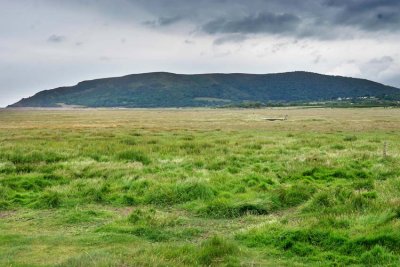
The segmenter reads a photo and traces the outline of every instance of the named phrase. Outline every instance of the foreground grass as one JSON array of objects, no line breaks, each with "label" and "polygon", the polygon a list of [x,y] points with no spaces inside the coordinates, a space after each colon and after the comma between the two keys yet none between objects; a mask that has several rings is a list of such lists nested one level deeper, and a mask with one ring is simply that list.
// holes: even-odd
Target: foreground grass
[{"label": "foreground grass", "polygon": [[[203,265],[244,266],[364,265],[395,266],[400,265],[400,177],[399,150],[400,110],[394,109],[307,109],[275,110],[159,110],[0,111],[0,266],[194,266]],[[266,122],[261,118],[289,113],[289,120],[284,122]],[[383,157],[384,142],[388,143],[387,156]]]}]

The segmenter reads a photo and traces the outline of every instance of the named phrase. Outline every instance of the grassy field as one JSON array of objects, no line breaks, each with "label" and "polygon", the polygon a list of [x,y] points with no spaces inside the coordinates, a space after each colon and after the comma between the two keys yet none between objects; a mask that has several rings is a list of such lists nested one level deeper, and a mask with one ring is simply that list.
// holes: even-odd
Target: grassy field
[{"label": "grassy field", "polygon": [[[304,109],[216,110],[197,109],[169,110],[0,110],[0,266],[300,266],[366,266],[400,266],[400,109]],[[264,117],[278,117],[289,114],[288,121],[267,122]]]}]

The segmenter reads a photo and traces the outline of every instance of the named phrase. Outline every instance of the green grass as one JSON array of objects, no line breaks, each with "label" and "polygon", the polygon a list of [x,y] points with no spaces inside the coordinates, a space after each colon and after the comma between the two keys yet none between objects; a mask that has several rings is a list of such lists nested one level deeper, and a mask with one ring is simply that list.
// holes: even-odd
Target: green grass
[{"label": "green grass", "polygon": [[[312,110],[285,110],[290,119],[285,122],[264,122],[265,113],[280,114],[281,110],[136,110],[120,111],[102,110],[62,111],[0,111],[0,266],[350,266],[400,266],[400,135],[399,110],[380,109]],[[384,141],[388,143],[387,157],[382,152]]]}]

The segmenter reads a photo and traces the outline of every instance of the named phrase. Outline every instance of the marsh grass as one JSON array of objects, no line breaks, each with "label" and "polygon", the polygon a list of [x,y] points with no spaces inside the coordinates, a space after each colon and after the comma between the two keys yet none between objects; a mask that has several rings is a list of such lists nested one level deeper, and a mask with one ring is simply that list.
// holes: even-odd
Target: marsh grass
[{"label": "marsh grass", "polygon": [[[268,123],[260,119],[267,113],[279,115],[280,110],[256,110],[136,110],[121,111],[103,110],[45,111],[0,111],[0,265],[5,266],[215,266],[291,266],[295,265],[336,266],[358,265],[395,266],[400,265],[400,184],[399,143],[400,110],[364,109],[362,115],[354,110],[301,109],[285,110],[292,119],[283,123]],[[382,144],[386,141],[390,143],[386,157],[382,157]],[[317,116],[317,120],[306,120],[308,116]]]}]

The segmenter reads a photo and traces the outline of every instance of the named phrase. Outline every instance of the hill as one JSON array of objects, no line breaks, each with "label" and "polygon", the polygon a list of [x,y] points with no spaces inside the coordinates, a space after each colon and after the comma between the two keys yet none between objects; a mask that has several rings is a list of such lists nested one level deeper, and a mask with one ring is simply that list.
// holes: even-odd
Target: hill
[{"label": "hill", "polygon": [[31,97],[23,99],[8,107],[56,107],[62,105],[76,105],[90,107],[195,107],[233,105],[249,101],[263,103],[286,102],[284,103],[297,102],[329,101],[341,98],[360,98],[365,97],[377,99],[400,99],[400,89],[384,85],[368,80],[336,76],[332,76],[306,72],[295,72],[272,74],[209,74],[187,75],[160,72],[152,73],[136,74],[120,77],[91,80],[81,82],[74,86],[42,91]]}]

